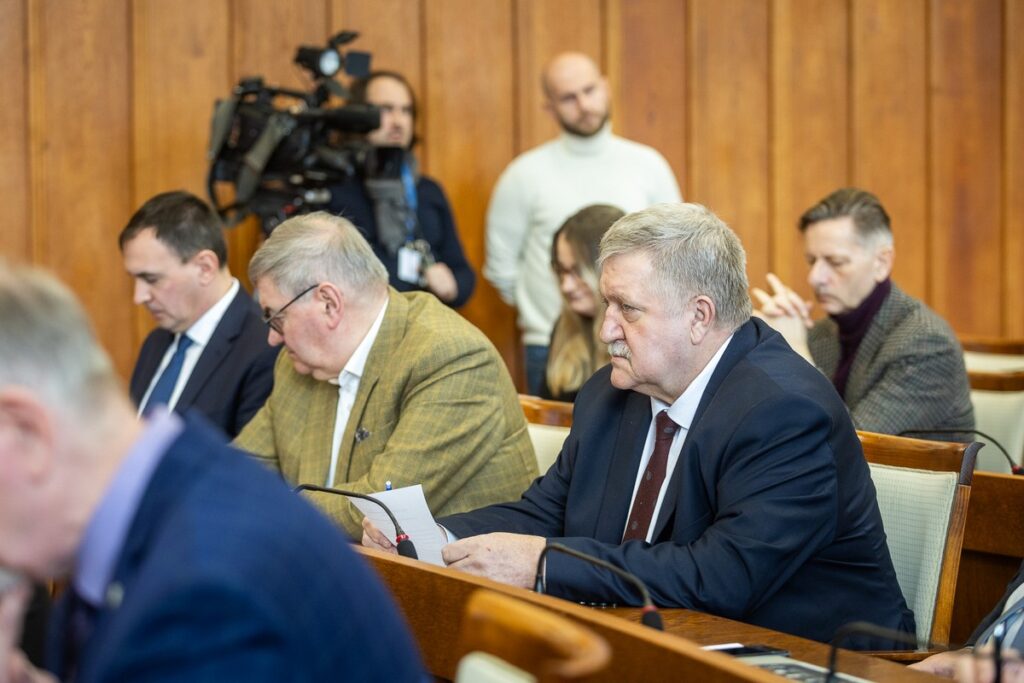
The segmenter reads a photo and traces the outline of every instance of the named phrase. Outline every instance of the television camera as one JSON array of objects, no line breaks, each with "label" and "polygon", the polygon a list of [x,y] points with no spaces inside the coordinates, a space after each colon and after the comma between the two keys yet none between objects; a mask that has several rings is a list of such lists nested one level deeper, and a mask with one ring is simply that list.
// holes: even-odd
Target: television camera
[{"label": "television camera", "polygon": [[[328,105],[332,96],[348,100],[350,92],[334,78],[341,71],[356,78],[369,74],[370,53],[353,51],[342,52],[340,47],[358,38],[358,32],[344,30],[330,39],[325,47],[299,46],[293,61],[313,76],[313,87],[309,92],[270,86],[260,76],[241,79],[229,98],[215,102],[208,153],[210,163],[207,186],[212,205],[229,227],[252,215],[259,216],[264,234],[269,234],[280,222],[293,215],[319,210],[330,201],[330,186],[351,179],[365,162],[368,146],[355,138],[380,127],[380,111],[367,104]],[[222,203],[218,196],[230,194],[233,186],[232,200]]]}]

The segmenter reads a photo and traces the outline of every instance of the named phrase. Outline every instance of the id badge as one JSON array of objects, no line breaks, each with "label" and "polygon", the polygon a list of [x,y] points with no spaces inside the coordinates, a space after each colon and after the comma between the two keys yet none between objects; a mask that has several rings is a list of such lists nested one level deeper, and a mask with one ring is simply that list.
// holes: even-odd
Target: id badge
[{"label": "id badge", "polygon": [[397,260],[398,264],[397,271],[398,279],[411,284],[418,284],[420,280],[420,273],[422,262],[422,253],[413,248],[409,243],[399,248],[397,255]]}]

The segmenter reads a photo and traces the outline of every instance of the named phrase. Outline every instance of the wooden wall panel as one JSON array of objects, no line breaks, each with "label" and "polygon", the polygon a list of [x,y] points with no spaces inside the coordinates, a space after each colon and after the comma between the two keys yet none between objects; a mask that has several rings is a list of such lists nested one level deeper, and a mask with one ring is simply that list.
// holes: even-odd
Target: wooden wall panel
[{"label": "wooden wall panel", "polygon": [[543,109],[544,99],[540,84],[541,73],[549,60],[563,51],[580,51],[590,56],[604,68],[606,64],[602,50],[602,6],[600,0],[560,0],[556,3],[545,0],[515,0],[516,20],[514,38],[517,57],[516,89],[517,97],[517,152],[525,151],[555,136],[560,130],[549,113]]},{"label": "wooden wall panel", "polygon": [[1005,206],[1003,214],[1005,247],[1001,271],[1004,277],[1003,333],[1015,337],[1024,337],[1024,4],[1016,0],[1006,0],[1004,5],[1005,17],[1004,30],[1006,58],[1006,73],[1003,81],[1005,92],[1003,111],[1006,135],[1003,147]]},{"label": "wooden wall panel", "polygon": [[426,74],[427,82],[424,112],[432,133],[426,142],[432,173],[441,179],[452,204],[465,251],[478,275],[476,293],[462,311],[465,316],[489,335],[516,376],[521,370],[514,313],[479,274],[484,258],[484,221],[490,193],[500,173],[515,154],[513,143],[515,121],[511,102],[514,89],[514,49],[511,26],[513,9],[507,0],[482,3],[475,0],[432,0],[426,6]]},{"label": "wooden wall panel", "polygon": [[778,0],[772,4],[772,164],[771,179],[773,202],[771,237],[772,268],[786,283],[806,296],[810,294],[806,281],[807,269],[796,221],[805,210],[830,192],[849,182],[849,116],[848,87],[849,83],[848,6],[846,0]]},{"label": "wooden wall panel", "polygon": [[[910,293],[922,294],[963,333],[1024,335],[1024,198],[1022,5],[1015,0],[732,0],[722,4],[707,0],[297,0],[288,4],[241,0],[168,6],[149,0],[96,0],[84,6],[48,0],[0,2],[0,65],[16,104],[0,111],[0,189],[9,222],[0,239],[0,253],[51,266],[82,295],[121,371],[130,368],[146,321],[138,328],[114,239],[130,212],[150,194],[179,185],[196,190],[206,172],[205,149],[213,100],[227,95],[240,77],[261,74],[272,84],[305,88],[309,81],[291,61],[298,44],[319,44],[342,27],[364,32],[354,47],[374,52],[376,66],[398,68],[412,80],[423,103],[421,159],[449,192],[470,260],[479,269],[483,260],[484,214],[496,177],[515,154],[556,135],[557,127],[543,110],[538,78],[543,64],[558,51],[575,48],[594,55],[611,79],[616,131],[660,149],[680,177],[685,198],[708,204],[736,228],[747,247],[753,283],[772,267],[802,291],[806,272],[794,221],[809,204],[841,184],[856,183],[877,191],[893,215],[898,251],[896,278]],[[483,282],[464,313],[493,339],[513,366],[518,361],[513,314]],[[241,276],[260,236],[252,222],[229,233],[232,269]]]},{"label": "wooden wall panel", "polygon": [[[125,224],[134,210],[157,193],[183,189],[206,199],[207,158],[206,151],[214,100],[228,98],[232,85],[230,77],[229,8],[227,4],[200,0],[186,0],[176,3],[166,3],[149,0],[134,0],[132,12],[133,30],[133,115],[134,145],[133,172],[134,182],[132,207],[119,223],[119,227]],[[153,319],[143,307],[135,307],[136,346],[153,326]],[[228,238],[233,238],[239,233],[231,232]],[[189,97],[178,96],[186,91]]]},{"label": "wooden wall panel", "polygon": [[331,34],[343,29],[359,31],[360,37],[346,48],[372,52],[371,68],[375,70],[383,69],[397,71],[404,75],[419,95],[423,93],[423,47],[421,38],[423,27],[423,0],[331,0]]},{"label": "wooden wall panel", "polygon": [[0,257],[15,262],[28,262],[31,258],[31,237],[29,187],[28,121],[27,116],[28,90],[28,67],[25,57],[27,51],[26,34],[26,0],[8,0],[0,4],[0,73],[5,74],[4,82],[8,84],[5,104],[0,109],[0,164],[0,196],[4,209],[4,227],[0,232]]},{"label": "wooden wall panel", "polygon": [[611,84],[613,125],[616,132],[630,139],[652,146],[663,154],[673,169],[681,187],[685,186],[687,139],[687,71],[686,4],[677,0],[607,0],[604,26],[606,72]]},{"label": "wooden wall panel", "polygon": [[927,0],[855,0],[851,7],[851,50],[852,66],[851,131],[852,183],[875,193],[890,214],[897,252],[893,279],[909,294],[923,298],[927,295],[928,194],[927,187]]},{"label": "wooden wall panel", "polygon": [[131,161],[129,16],[125,0],[98,0],[88,3],[30,3],[29,32],[30,90],[29,99],[33,231],[38,262],[56,271],[78,293],[123,376],[129,371],[135,354],[131,312],[130,289],[118,263],[116,236],[131,205]]},{"label": "wooden wall panel", "polygon": [[739,234],[748,256],[748,275],[753,285],[762,286],[770,263],[769,220],[769,85],[768,73],[769,27],[768,4],[755,0],[720,3],[713,0],[694,0],[691,4],[689,32],[690,49],[688,59],[691,86],[688,184],[684,189],[684,199],[707,205]]},{"label": "wooden wall panel", "polygon": [[[322,46],[331,33],[327,0],[291,0],[287,2],[263,2],[259,0],[234,0],[232,7],[232,23],[225,37],[232,46],[231,61],[232,77],[230,87],[241,78],[261,75],[269,85],[308,90],[312,81],[306,72],[292,62],[298,45]],[[229,262],[233,272],[251,289],[247,274],[248,261],[263,238],[258,224],[253,218],[232,229],[228,236]]]},{"label": "wooden wall panel", "polygon": [[1000,271],[1002,192],[1002,37],[1000,0],[977,0],[967,3],[956,0],[932,0],[930,10],[931,52],[931,158],[929,180],[932,186],[930,259],[934,274],[931,283],[931,304],[959,333],[993,335],[1001,334],[1002,298],[997,276]]}]

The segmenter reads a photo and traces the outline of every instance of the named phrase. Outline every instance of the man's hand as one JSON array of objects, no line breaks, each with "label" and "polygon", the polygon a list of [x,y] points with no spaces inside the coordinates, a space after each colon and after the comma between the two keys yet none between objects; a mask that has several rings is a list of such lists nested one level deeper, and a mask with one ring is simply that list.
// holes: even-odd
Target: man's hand
[{"label": "man's hand", "polygon": [[910,664],[909,668],[915,669],[936,675],[948,678],[952,678],[955,674],[957,663],[962,657],[971,657],[971,651],[968,647],[964,649],[944,652],[942,652],[931,656],[921,661]]},{"label": "man's hand", "polygon": [[452,302],[458,295],[458,287],[454,276],[450,268],[445,263],[434,263],[425,270],[424,275],[428,289],[444,302]]},{"label": "man's hand", "polygon": [[[974,650],[974,655],[964,655],[957,658],[955,664],[954,678],[962,683],[989,683],[995,680],[995,663],[992,654],[992,645]],[[1024,664],[1016,650],[1005,650],[1002,660],[1001,680],[1005,683],[1024,683]]]},{"label": "man's hand", "polygon": [[491,533],[459,540],[442,548],[442,556],[447,566],[504,583],[525,588],[533,588],[538,560],[546,544],[546,539],[542,537],[507,533]]},{"label": "man's hand", "polygon": [[760,308],[753,314],[762,318],[781,334],[795,351],[810,361],[811,357],[807,344],[807,330],[814,325],[810,316],[811,302],[802,299],[795,291],[788,287],[774,274],[768,273],[767,278],[772,294],[756,287],[751,290]]},{"label": "man's hand", "polygon": [[34,668],[17,646],[21,636],[21,627],[26,609],[32,594],[32,587],[26,580],[19,583],[0,594],[0,683],[57,683],[55,678]]},{"label": "man's hand", "polygon": [[390,539],[365,516],[362,521],[363,534],[361,544],[366,547],[372,548],[397,555],[397,549]]}]

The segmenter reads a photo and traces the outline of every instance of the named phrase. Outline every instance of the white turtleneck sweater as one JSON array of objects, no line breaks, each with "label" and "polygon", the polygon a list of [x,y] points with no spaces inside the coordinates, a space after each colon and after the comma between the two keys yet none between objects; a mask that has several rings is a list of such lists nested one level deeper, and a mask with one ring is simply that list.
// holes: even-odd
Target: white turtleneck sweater
[{"label": "white turtleneck sweater", "polygon": [[607,123],[596,135],[586,138],[563,133],[557,138],[520,155],[505,169],[496,186],[488,208],[484,275],[495,287],[506,302],[518,308],[518,321],[524,344],[546,346],[561,307],[562,298],[551,265],[551,245],[554,233],[568,217],[590,204],[610,204],[628,212],[637,211],[656,203],[681,201],[678,185],[670,166],[656,150],[614,135]]}]

